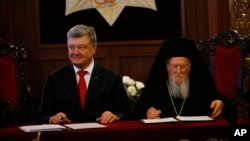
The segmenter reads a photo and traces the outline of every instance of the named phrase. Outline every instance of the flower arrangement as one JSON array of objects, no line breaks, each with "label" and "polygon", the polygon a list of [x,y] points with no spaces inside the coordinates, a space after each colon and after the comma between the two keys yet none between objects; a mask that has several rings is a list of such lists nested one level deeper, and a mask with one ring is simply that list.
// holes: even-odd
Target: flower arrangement
[{"label": "flower arrangement", "polygon": [[134,110],[135,106],[139,99],[141,94],[141,89],[145,87],[143,83],[139,81],[136,81],[128,76],[123,76],[123,83],[129,99],[129,101],[131,105],[133,110]]}]

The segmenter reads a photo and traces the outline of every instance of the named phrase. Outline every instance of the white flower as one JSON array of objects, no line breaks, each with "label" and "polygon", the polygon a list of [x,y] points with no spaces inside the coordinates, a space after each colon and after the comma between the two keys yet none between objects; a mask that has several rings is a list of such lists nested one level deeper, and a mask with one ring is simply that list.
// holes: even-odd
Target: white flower
[{"label": "white flower", "polygon": [[127,77],[126,75],[122,77],[122,79],[125,89],[127,92],[129,96],[135,96],[137,95],[133,93],[140,93],[140,90],[145,87],[143,83],[140,81],[136,81],[128,76]]},{"label": "white flower", "polygon": [[136,96],[137,92],[136,88],[134,87],[136,86],[128,86],[127,91],[128,95],[131,96]]},{"label": "white flower", "polygon": [[128,84],[128,82],[130,78],[129,76],[124,76],[122,77],[123,81],[124,84]]},{"label": "white flower", "polygon": [[132,109],[134,109],[136,104],[138,101],[140,97],[141,93],[141,89],[145,87],[143,83],[139,81],[136,81],[128,76],[124,76],[122,77],[125,90],[126,90],[129,101],[132,107]]},{"label": "white flower", "polygon": [[136,81],[136,88],[140,90],[141,89],[145,87],[145,86],[142,82],[138,81]]},{"label": "white flower", "polygon": [[127,85],[135,85],[135,80],[130,78],[129,76],[123,76],[123,83]]}]

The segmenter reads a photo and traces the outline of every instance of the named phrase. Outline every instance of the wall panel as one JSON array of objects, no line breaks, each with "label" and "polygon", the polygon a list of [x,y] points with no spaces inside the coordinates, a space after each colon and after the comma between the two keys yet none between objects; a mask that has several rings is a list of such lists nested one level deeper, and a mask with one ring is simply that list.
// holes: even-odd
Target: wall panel
[{"label": "wall panel", "polygon": [[124,75],[128,75],[132,78],[138,81],[146,82],[146,79],[149,72],[153,63],[155,56],[153,55],[143,55],[139,56],[121,56],[119,59],[120,66],[119,64],[120,70],[120,74]]},{"label": "wall panel", "polygon": [[[162,40],[153,40],[151,41],[140,41],[108,42],[104,42],[98,43],[97,51],[95,55],[95,62],[114,71],[123,75],[128,75],[135,79],[139,81],[145,82],[148,74],[151,68],[151,66],[162,42]],[[38,93],[35,93],[39,96],[41,96],[44,82],[48,74],[57,69],[69,63],[67,52],[66,44],[48,44],[44,45],[40,45],[38,49],[37,58],[38,59],[37,64],[39,72],[37,76],[35,76],[37,80],[36,84],[38,87]]]}]

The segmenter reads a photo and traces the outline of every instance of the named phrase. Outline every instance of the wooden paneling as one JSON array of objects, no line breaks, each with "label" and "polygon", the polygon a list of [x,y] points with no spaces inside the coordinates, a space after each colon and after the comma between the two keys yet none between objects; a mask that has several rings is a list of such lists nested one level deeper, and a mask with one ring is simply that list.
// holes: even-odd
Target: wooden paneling
[{"label": "wooden paneling", "polygon": [[119,59],[120,74],[124,75],[128,75],[132,77],[134,79],[138,81],[146,82],[146,79],[149,72],[153,63],[155,56],[156,55],[142,55],[140,56],[121,56]]},{"label": "wooden paneling", "polygon": [[[122,75],[128,75],[135,79],[139,81],[145,82],[148,74],[151,68],[151,66],[162,42],[162,40],[153,40],[151,41],[139,41],[107,42],[103,42],[98,44],[97,51],[95,55],[95,62],[104,66]],[[36,79],[39,81],[35,82],[39,89],[37,95],[40,96],[41,94],[44,82],[48,74],[57,69],[69,63],[66,44],[49,44],[45,45],[40,45],[38,49],[37,60],[38,58],[37,65],[39,69],[39,72]]]},{"label": "wooden paneling", "polygon": [[231,29],[230,28],[230,17],[229,4],[229,0],[209,0],[207,1],[208,7],[207,11],[208,23],[208,30],[209,32],[208,37],[216,36],[216,35],[225,30]]},{"label": "wooden paneling", "polygon": [[11,10],[12,8],[12,1],[10,0],[0,0],[0,10],[1,8],[0,17],[0,38],[2,38],[10,42],[13,42],[13,17],[14,19],[13,15],[13,11]]},{"label": "wooden paneling", "polygon": [[183,34],[181,34],[185,37],[196,40],[196,41],[203,40],[208,38],[208,27],[207,8],[207,0],[181,0],[182,21],[182,30]]}]

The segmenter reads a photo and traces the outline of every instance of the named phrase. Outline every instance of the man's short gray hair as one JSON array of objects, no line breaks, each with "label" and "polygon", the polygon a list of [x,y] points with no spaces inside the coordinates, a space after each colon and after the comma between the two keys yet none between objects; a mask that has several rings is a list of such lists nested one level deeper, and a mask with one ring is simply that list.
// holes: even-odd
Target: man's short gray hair
[{"label": "man's short gray hair", "polygon": [[93,27],[81,24],[73,26],[70,30],[69,28],[69,31],[67,33],[67,41],[70,38],[77,38],[82,37],[86,35],[90,38],[90,41],[92,45],[97,45],[97,39],[95,29]]}]

